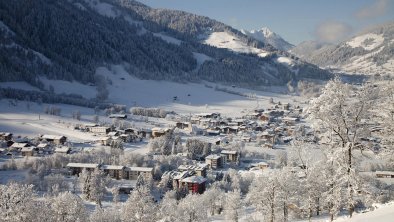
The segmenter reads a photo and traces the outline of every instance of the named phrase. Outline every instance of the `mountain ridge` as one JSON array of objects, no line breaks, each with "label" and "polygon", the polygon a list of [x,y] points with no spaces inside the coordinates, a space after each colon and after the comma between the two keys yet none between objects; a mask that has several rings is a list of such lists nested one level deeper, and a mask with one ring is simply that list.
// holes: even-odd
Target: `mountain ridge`
[{"label": "mountain ridge", "polygon": [[[2,24],[2,37],[0,41],[0,72],[0,81],[9,81],[24,80],[36,86],[41,86],[40,75],[50,79],[75,80],[85,83],[96,82],[96,68],[113,64],[124,64],[130,74],[142,79],[178,81],[199,81],[203,80],[243,86],[274,85],[281,85],[304,77],[329,78],[329,73],[307,63],[297,62],[292,67],[279,62],[278,58],[291,55],[277,50],[270,45],[252,39],[224,24],[205,17],[179,11],[158,9],[152,9],[134,0],[71,0],[59,2],[52,0],[38,0],[33,2],[25,0],[11,2],[0,0],[0,20]],[[216,31],[222,31],[231,34],[250,47],[266,50],[270,52],[269,56],[262,58],[252,54],[231,51],[202,43],[196,36],[208,32],[212,33]],[[11,30],[16,35],[9,35],[7,30]]]}]

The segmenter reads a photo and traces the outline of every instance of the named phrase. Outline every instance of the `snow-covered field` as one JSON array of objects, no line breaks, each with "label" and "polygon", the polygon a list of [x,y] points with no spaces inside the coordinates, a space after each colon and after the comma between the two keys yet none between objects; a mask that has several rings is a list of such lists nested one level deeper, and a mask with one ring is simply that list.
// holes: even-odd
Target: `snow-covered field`
[{"label": "snow-covered field", "polygon": [[251,53],[256,54],[261,57],[265,57],[270,54],[267,51],[249,46],[247,45],[236,37],[226,32],[213,32],[204,40],[202,41],[206,44],[220,48],[226,48],[231,50],[235,52],[244,53]]},{"label": "snow-covered field", "polygon": [[365,49],[366,50],[371,50],[375,49],[381,45],[383,43],[384,39],[383,35],[382,34],[380,35],[373,33],[368,33],[354,38],[347,42],[346,44],[352,47],[352,48],[361,47]]}]

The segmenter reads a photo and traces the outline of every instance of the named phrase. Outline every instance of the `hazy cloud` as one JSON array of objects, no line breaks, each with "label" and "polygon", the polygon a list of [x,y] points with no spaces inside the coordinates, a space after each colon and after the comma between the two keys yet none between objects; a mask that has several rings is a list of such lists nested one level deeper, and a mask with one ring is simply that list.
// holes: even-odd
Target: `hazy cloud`
[{"label": "hazy cloud", "polygon": [[314,35],[315,35],[317,41],[321,42],[330,43],[335,43],[347,37],[351,34],[353,30],[352,27],[345,23],[337,21],[327,21],[322,23],[321,23],[316,27]]},{"label": "hazy cloud", "polygon": [[390,0],[375,0],[374,4],[367,6],[361,9],[355,13],[355,17],[359,19],[364,19],[376,17],[381,16],[387,13],[387,10],[389,6],[390,2]]}]

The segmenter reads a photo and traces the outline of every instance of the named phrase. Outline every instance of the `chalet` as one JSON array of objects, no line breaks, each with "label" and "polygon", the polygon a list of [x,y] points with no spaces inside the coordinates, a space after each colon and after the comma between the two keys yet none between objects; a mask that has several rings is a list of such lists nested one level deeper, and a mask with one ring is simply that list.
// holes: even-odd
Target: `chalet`
[{"label": "chalet", "polygon": [[220,121],[215,119],[211,119],[209,123],[210,123],[210,126],[215,127],[216,127],[220,125]]},{"label": "chalet", "polygon": [[0,140],[11,141],[12,139],[13,134],[8,132],[0,132]]},{"label": "chalet", "polygon": [[209,118],[204,118],[200,119],[199,125],[207,127],[211,126],[210,125],[211,119]]},{"label": "chalet", "polygon": [[204,130],[204,135],[209,136],[216,136],[220,135],[220,131],[218,130],[213,130],[209,129],[205,131]]},{"label": "chalet", "polygon": [[137,180],[138,176],[141,175],[146,179],[150,180],[153,176],[153,168],[147,167],[125,167],[123,177],[123,179],[133,180]]},{"label": "chalet", "polygon": [[205,191],[206,183],[207,180],[204,177],[200,176],[190,176],[192,177],[188,177],[181,180],[182,186],[186,186],[188,188],[189,192],[194,193],[202,194]]},{"label": "chalet", "polygon": [[238,125],[236,126],[240,126],[244,124],[245,122],[245,120],[243,119],[237,119],[232,121]]},{"label": "chalet", "polygon": [[259,118],[260,120],[265,122],[269,122],[271,118],[270,116],[266,114],[262,114]]},{"label": "chalet", "polygon": [[24,156],[33,156],[38,153],[38,148],[36,147],[23,147],[20,152],[21,152],[21,155]]},{"label": "chalet", "polygon": [[266,141],[271,143],[273,144],[275,139],[275,135],[274,132],[270,131],[264,131],[264,132],[260,134],[260,138],[266,140]]},{"label": "chalet", "polygon": [[123,178],[124,171],[126,167],[125,166],[107,165],[101,165],[100,169],[102,169],[103,170],[105,174],[109,175],[110,177],[115,179],[118,180]]},{"label": "chalet", "polygon": [[68,137],[57,135],[45,135],[41,136],[41,139],[45,140],[51,143],[56,144],[58,145],[63,144],[66,142],[67,138]]},{"label": "chalet", "polygon": [[157,127],[153,128],[152,129],[152,136],[153,138],[160,137],[166,134],[169,130],[170,129],[155,128]]},{"label": "chalet", "polygon": [[191,127],[191,123],[189,122],[177,122],[176,125],[176,127],[180,129],[184,129],[187,128],[187,129]]},{"label": "chalet", "polygon": [[119,194],[130,194],[133,189],[134,191],[134,189],[136,185],[137,184],[125,183],[121,183],[123,184],[119,184],[117,187]]},{"label": "chalet", "polygon": [[248,114],[244,117],[247,119],[253,120],[257,120],[261,115],[261,113],[255,112],[253,113]]},{"label": "chalet", "polygon": [[207,177],[207,169],[208,165],[206,164],[200,164],[198,165],[180,165],[178,168],[178,169],[180,172],[189,171],[194,171],[197,176]]},{"label": "chalet", "polygon": [[224,157],[220,155],[213,154],[206,157],[205,158],[205,163],[208,164],[211,169],[215,169],[222,168],[224,165]]},{"label": "chalet", "polygon": [[106,134],[110,132],[111,130],[111,128],[110,127],[96,126],[97,127],[92,127],[90,128],[90,132],[100,134]]},{"label": "chalet", "polygon": [[257,162],[257,167],[258,167],[262,170],[269,168],[269,164],[265,162],[259,162],[258,164]]},{"label": "chalet", "polygon": [[110,131],[107,135],[107,136],[112,137],[118,136],[121,134],[119,132],[115,131],[111,132]]},{"label": "chalet", "polygon": [[198,117],[191,117],[190,121],[192,125],[193,124],[200,124],[200,119],[202,118]]},{"label": "chalet", "polygon": [[108,116],[110,117],[108,118],[121,119],[127,119],[127,115],[125,114],[112,114]]},{"label": "chalet", "polygon": [[222,150],[221,153],[222,156],[226,156],[227,163],[228,162],[237,162],[238,158],[238,151],[228,150]]},{"label": "chalet", "polygon": [[375,172],[376,176],[376,177],[381,178],[394,178],[394,172],[392,171],[377,171]]},{"label": "chalet", "polygon": [[56,147],[54,151],[55,153],[64,154],[70,154],[71,152],[71,148],[66,146],[61,146],[63,147]]},{"label": "chalet", "polygon": [[222,132],[226,134],[230,134],[237,133],[239,130],[239,126],[226,126],[222,127]]},{"label": "chalet", "polygon": [[51,146],[49,144],[43,143],[41,143],[37,145],[38,153],[42,154],[45,153],[51,153]]},{"label": "chalet", "polygon": [[201,118],[210,118],[208,119],[214,118],[218,118],[220,117],[220,113],[216,113],[215,112],[211,113],[201,113],[194,115]]},{"label": "chalet", "polygon": [[82,130],[89,131],[91,130],[91,128],[99,126],[97,125],[99,124],[88,123],[87,124],[83,124],[79,125],[79,126],[78,128]]},{"label": "chalet", "polygon": [[79,175],[83,170],[84,169],[88,171],[94,171],[94,170],[99,168],[100,165],[99,164],[83,163],[68,163],[66,167],[70,170],[71,175]]},{"label": "chalet", "polygon": [[20,143],[16,142],[11,145],[9,150],[12,151],[20,151],[22,148],[29,147],[31,146],[27,143]]},{"label": "chalet", "polygon": [[297,123],[295,122],[299,122],[299,118],[295,117],[283,117],[282,119],[282,123],[283,121],[286,125],[291,126],[295,125]]},{"label": "chalet", "polygon": [[108,137],[102,137],[98,138],[97,142],[101,144],[102,145],[106,146],[110,145],[111,139],[111,138],[107,136]]},{"label": "chalet", "polygon": [[249,136],[242,136],[241,140],[245,142],[251,142],[252,140],[253,139]]}]

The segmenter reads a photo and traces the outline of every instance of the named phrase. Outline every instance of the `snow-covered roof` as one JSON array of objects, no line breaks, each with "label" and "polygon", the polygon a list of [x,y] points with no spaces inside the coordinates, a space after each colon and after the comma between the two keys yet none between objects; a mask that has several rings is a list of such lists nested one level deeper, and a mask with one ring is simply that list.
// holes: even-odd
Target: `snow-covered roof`
[{"label": "snow-covered roof", "polygon": [[178,180],[183,179],[189,176],[190,176],[190,172],[187,171],[181,172],[172,171],[172,173],[170,173],[170,175],[173,179]]},{"label": "snow-covered roof", "polygon": [[25,143],[19,143],[15,142],[17,143],[13,143],[11,147],[16,148],[21,148],[29,146],[29,144]]},{"label": "snow-covered roof", "polygon": [[36,147],[23,147],[21,150],[21,152],[29,152],[34,151],[32,150]]},{"label": "snow-covered roof", "polygon": [[200,176],[190,176],[192,177],[188,177],[181,180],[181,182],[190,183],[196,183],[200,184],[206,182],[206,179],[204,177]]},{"label": "snow-covered roof", "polygon": [[151,172],[153,169],[154,168],[146,167],[126,167],[125,170],[130,171],[134,171],[147,172]]},{"label": "snow-covered roof", "polygon": [[37,148],[46,148],[48,145],[49,144],[41,143],[37,145]]},{"label": "snow-covered roof", "polygon": [[216,159],[216,160],[222,157],[220,155],[212,154],[208,156],[204,159]]},{"label": "snow-covered roof", "polygon": [[381,175],[389,175],[394,176],[394,171],[377,171],[375,172],[377,176],[378,174]]},{"label": "snow-covered roof", "polygon": [[178,168],[178,170],[192,170],[199,171],[203,170],[207,168],[207,164],[200,164],[198,165],[180,165]]},{"label": "snow-covered roof", "polygon": [[59,140],[66,137],[58,135],[43,135],[42,138],[45,139],[55,140]]},{"label": "snow-covered roof", "polygon": [[127,115],[125,114],[112,114],[108,116],[110,117],[108,118],[127,118]]},{"label": "snow-covered roof", "polygon": [[230,154],[234,155],[237,154],[237,151],[229,150],[222,150],[221,153],[224,154]]},{"label": "snow-covered roof", "polygon": [[115,136],[119,133],[115,132],[110,132],[106,135],[111,136]]},{"label": "snow-covered roof", "polygon": [[110,165],[102,165],[101,168],[105,170],[122,170],[126,167],[124,166]]},{"label": "snow-covered roof", "polygon": [[105,141],[110,139],[110,137],[100,137],[96,140],[101,141]]},{"label": "snow-covered roof", "polygon": [[56,149],[55,147],[55,152],[60,153],[66,153],[70,151],[71,149],[68,147],[57,147]]},{"label": "snow-covered roof", "polygon": [[68,162],[67,167],[82,168],[97,168],[101,165],[98,164],[86,163],[69,163]]}]

